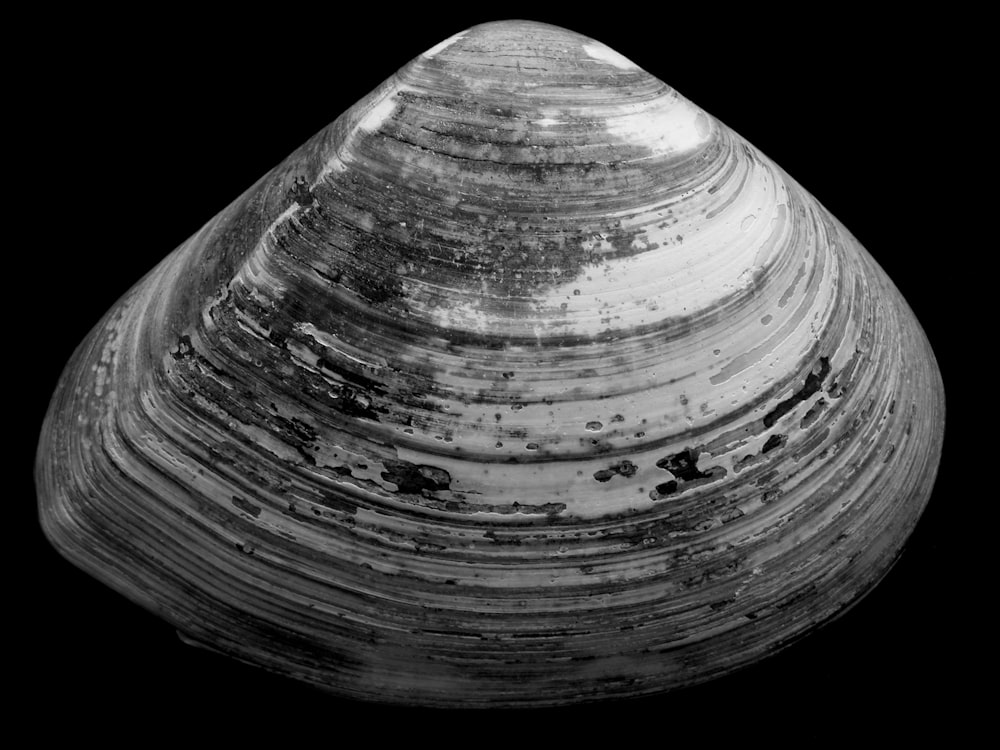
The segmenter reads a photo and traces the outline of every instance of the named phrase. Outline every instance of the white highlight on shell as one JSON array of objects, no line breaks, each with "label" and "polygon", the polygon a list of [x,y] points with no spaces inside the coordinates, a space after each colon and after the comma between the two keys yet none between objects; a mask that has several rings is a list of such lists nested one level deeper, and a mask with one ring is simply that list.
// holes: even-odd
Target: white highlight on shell
[{"label": "white highlight on shell", "polygon": [[445,49],[465,36],[465,32],[461,32],[454,35],[425,51],[421,56],[427,59],[431,59]]},{"label": "white highlight on shell", "polygon": [[352,142],[359,132],[369,134],[377,132],[385,122],[392,117],[398,105],[397,94],[413,88],[399,83],[395,76],[389,80],[365,101],[370,106],[346,136],[324,165],[314,182],[310,185],[310,189],[314,188],[333,172],[342,172],[346,170],[347,163],[351,161]]},{"label": "white highlight on shell", "polygon": [[386,362],[376,362],[356,356],[348,351],[349,347],[333,335],[317,329],[312,323],[298,323],[293,327],[297,330],[310,336],[317,342],[333,352],[354,362],[370,368],[378,370],[385,366]]},{"label": "white highlight on shell", "polygon": [[489,332],[493,321],[487,311],[481,307],[477,300],[463,299],[447,307],[428,308],[427,313],[435,324],[443,328],[448,328],[485,333]]},{"label": "white highlight on shell", "polygon": [[583,45],[584,52],[593,59],[616,67],[625,70],[640,70],[639,66],[621,54],[601,43],[589,43]]},{"label": "white highlight on shell", "polygon": [[276,231],[284,223],[291,220],[299,210],[300,206],[297,201],[293,201],[265,230],[256,244],[253,251],[248,255],[235,279],[249,287],[255,285],[267,288],[277,289],[282,287],[278,279],[268,271],[269,264],[268,257],[271,250],[270,244],[276,237]]},{"label": "white highlight on shell", "polygon": [[[261,235],[253,249],[245,258],[228,286],[229,291],[238,285],[248,289],[267,289],[276,296],[282,295],[285,290],[284,284],[272,271],[270,259],[271,244],[276,238],[276,230],[287,221],[292,221],[301,207],[297,201],[293,201],[288,207],[271,222]],[[216,327],[211,312],[225,297],[218,297],[202,308],[202,322],[207,331]]]},{"label": "white highlight on shell", "polygon": [[695,148],[709,139],[713,127],[710,119],[703,111],[675,93],[652,100],[632,105],[621,115],[606,120],[606,128],[609,134],[634,144],[650,148],[655,155],[686,152]]},{"label": "white highlight on shell", "polygon": [[397,104],[395,95],[398,91],[393,91],[393,93],[376,103],[372,109],[364,116],[358,124],[358,128],[369,133],[377,131],[385,121],[391,117],[396,108]]},{"label": "white highlight on shell", "polygon": [[300,207],[297,201],[293,201],[267,228],[265,231],[264,236],[274,236],[274,233],[279,226],[289,219],[298,211]]}]

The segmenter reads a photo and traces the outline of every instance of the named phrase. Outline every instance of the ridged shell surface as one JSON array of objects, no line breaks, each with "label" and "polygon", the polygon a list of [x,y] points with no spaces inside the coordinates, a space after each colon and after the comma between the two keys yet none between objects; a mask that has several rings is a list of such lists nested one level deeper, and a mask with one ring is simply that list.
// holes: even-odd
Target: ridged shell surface
[{"label": "ridged shell surface", "polygon": [[889,570],[930,495],[944,432],[944,394],[934,357],[919,325],[892,283],[845,228],[774,163],[700,108],[602,43],[549,25],[507,22],[474,27],[426,51],[285,160],[156,267],[117,303],[75,353],[53,398],[39,445],[37,475],[41,522],[51,542],[79,567],[171,622],[189,640],[347,696],[426,705],[545,705],[661,691],[705,680],[761,659],[849,607]]}]

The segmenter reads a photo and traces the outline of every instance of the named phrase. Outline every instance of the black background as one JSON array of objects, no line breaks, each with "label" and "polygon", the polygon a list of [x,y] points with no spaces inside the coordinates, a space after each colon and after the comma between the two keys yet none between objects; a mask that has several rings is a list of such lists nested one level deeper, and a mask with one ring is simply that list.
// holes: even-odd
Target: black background
[{"label": "black background", "polygon": [[[159,12],[51,18],[16,76],[26,96],[16,118],[31,131],[11,148],[28,166],[11,176],[20,196],[18,270],[7,282],[13,299],[30,300],[7,312],[19,340],[16,409],[25,426],[7,469],[19,489],[8,501],[19,513],[6,529],[23,550],[13,580],[23,603],[7,616],[23,631],[7,641],[18,673],[19,702],[46,717],[36,727],[53,740],[197,731],[235,739],[275,732],[291,740],[306,732],[339,743],[356,727],[370,740],[528,739],[542,732],[613,732],[618,742],[698,740],[783,741],[862,735],[862,727],[907,734],[932,724],[960,733],[974,714],[977,671],[988,669],[977,633],[988,614],[970,593],[980,572],[968,539],[988,499],[970,481],[962,442],[970,422],[964,345],[955,333],[965,305],[970,247],[957,239],[971,188],[960,172],[977,143],[955,88],[966,74],[952,21],[915,17],[879,20],[863,13],[818,14],[709,7],[682,16],[664,9],[659,17],[617,15],[615,7],[563,13],[510,4],[495,12],[421,5],[403,13],[384,6],[314,9],[289,4],[227,17]],[[773,659],[705,686],[655,698],[531,712],[453,712],[392,708],[335,699],[301,685],[181,644],[170,627],[80,573],[48,546],[36,524],[31,467],[44,410],[65,362],[93,324],[132,283],[286,155],[419,52],[474,23],[513,17],[552,22],[599,39],[621,52],[737,131],[791,174],[849,227],[903,291],[933,343],[947,385],[949,417],[945,452],[932,501],[898,564],[874,592],[843,617]]]}]

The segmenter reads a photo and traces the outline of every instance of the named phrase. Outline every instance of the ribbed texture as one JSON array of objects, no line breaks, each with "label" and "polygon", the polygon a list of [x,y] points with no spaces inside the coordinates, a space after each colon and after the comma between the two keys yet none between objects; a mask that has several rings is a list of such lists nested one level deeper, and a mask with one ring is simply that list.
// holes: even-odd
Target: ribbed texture
[{"label": "ribbed texture", "polygon": [[932,351],[905,301],[859,243],[805,191],[753,147],[664,84],[597,42],[553,26],[510,21],[475,27],[423,54],[292,155],[160,264],[113,308],[74,354],[50,408],[39,448],[37,474],[42,525],[55,546],[78,566],[175,624],[189,639],[346,695],[385,701],[448,705],[540,705],[659,691],[717,676],[769,654],[856,602],[891,566],[930,495],[944,431],[944,394]]}]

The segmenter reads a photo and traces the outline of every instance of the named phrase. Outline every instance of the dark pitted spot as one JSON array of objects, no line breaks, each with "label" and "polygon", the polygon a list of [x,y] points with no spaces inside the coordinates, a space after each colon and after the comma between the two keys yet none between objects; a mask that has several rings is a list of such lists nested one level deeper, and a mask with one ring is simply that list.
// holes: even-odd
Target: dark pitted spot
[{"label": "dark pitted spot", "polygon": [[288,197],[303,207],[307,207],[312,205],[315,199],[310,189],[306,180],[301,176],[296,178],[292,186],[288,192]]},{"label": "dark pitted spot", "polygon": [[698,451],[688,448],[678,453],[667,456],[657,462],[656,466],[661,469],[670,471],[674,475],[675,480],[658,485],[648,496],[655,501],[672,494],[680,494],[699,486],[723,479],[728,473],[724,467],[718,465],[709,467],[702,471],[697,466]]},{"label": "dark pitted spot", "polygon": [[386,460],[384,464],[386,469],[381,475],[382,479],[397,485],[397,491],[401,493],[416,494],[446,490],[450,488],[451,477],[448,472],[440,468],[427,465],[417,465],[409,462],[396,460]]},{"label": "dark pitted spot", "polygon": [[177,349],[170,352],[171,357],[178,361],[194,355],[195,351],[191,343],[190,336],[186,335],[178,337]]},{"label": "dark pitted spot", "polygon": [[625,477],[632,477],[637,471],[637,466],[628,460],[623,460],[617,465],[618,473]]},{"label": "dark pitted spot", "polygon": [[787,442],[788,436],[786,435],[776,433],[770,436],[765,443],[762,449],[762,453],[766,453],[783,446]]},{"label": "dark pitted spot", "polygon": [[651,499],[658,500],[677,492],[678,488],[678,482],[675,480],[671,480],[667,482],[659,484],[650,492]]},{"label": "dark pitted spot", "polygon": [[820,357],[819,373],[810,372],[806,379],[803,387],[789,398],[781,402],[769,413],[762,419],[766,428],[770,428],[783,416],[789,412],[797,405],[819,391],[823,381],[831,371],[828,357]]},{"label": "dark pitted spot", "polygon": [[317,440],[318,434],[316,430],[310,425],[302,420],[293,417],[289,422],[291,429],[297,437],[306,442],[313,442]]},{"label": "dark pitted spot", "polygon": [[689,448],[677,453],[669,455],[656,462],[658,468],[670,471],[676,478],[685,481],[704,478],[708,475],[698,470],[697,465],[697,454]]},{"label": "dark pitted spot", "polygon": [[378,413],[385,410],[376,408],[368,393],[346,386],[342,386],[339,391],[339,397],[335,403],[341,412],[350,416],[368,419],[372,421],[380,421]]},{"label": "dark pitted spot", "polygon": [[606,469],[600,470],[594,473],[594,478],[599,482],[606,482],[616,475],[620,475],[624,477],[629,477],[634,476],[638,469],[637,465],[626,459]]},{"label": "dark pitted spot", "polygon": [[769,504],[779,498],[782,494],[782,490],[778,489],[772,489],[764,492],[760,499],[763,505]]},{"label": "dark pitted spot", "polygon": [[806,413],[800,422],[800,428],[805,429],[813,424],[827,408],[827,403],[824,399],[820,398]]},{"label": "dark pitted spot", "polygon": [[240,510],[256,518],[260,516],[261,512],[261,508],[238,496],[233,496],[231,502],[236,507]]}]

